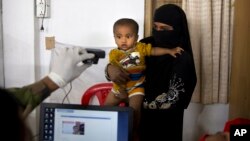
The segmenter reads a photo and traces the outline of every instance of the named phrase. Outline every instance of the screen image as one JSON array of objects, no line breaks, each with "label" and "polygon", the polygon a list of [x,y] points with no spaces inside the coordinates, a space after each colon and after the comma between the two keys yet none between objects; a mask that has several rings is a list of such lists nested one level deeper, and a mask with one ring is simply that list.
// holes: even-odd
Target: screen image
[{"label": "screen image", "polygon": [[132,127],[132,109],[128,107],[117,107],[91,106],[86,106],[67,104],[42,103],[40,112],[41,116],[40,123],[40,141],[129,141],[131,137]]},{"label": "screen image", "polygon": [[67,134],[80,135],[84,135],[84,126],[85,128],[84,122],[76,121],[62,121],[62,134]]}]

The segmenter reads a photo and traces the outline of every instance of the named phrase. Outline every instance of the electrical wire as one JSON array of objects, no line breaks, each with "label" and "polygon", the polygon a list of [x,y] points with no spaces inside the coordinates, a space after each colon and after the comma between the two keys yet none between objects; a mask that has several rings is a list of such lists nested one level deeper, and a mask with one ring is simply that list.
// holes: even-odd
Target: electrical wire
[{"label": "electrical wire", "polygon": [[66,93],[65,89],[63,89],[63,90],[65,94],[64,99],[63,97],[62,103],[62,105],[67,97],[68,104],[69,103],[70,103],[68,96],[70,92],[72,89],[72,82],[70,82],[70,88],[68,92]]},{"label": "electrical wire", "polygon": [[[43,25],[46,12],[47,8],[47,2],[48,1],[44,0],[44,9],[42,19],[41,26],[40,30],[43,31],[44,31],[44,26]],[[40,3],[42,3],[42,0],[41,1]]]}]

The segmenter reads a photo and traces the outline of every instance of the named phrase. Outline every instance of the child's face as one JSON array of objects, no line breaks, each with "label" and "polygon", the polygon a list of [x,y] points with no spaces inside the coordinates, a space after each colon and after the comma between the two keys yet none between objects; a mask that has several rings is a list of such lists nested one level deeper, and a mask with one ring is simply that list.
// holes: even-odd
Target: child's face
[{"label": "child's face", "polygon": [[114,36],[116,44],[117,44],[118,48],[125,51],[134,47],[135,43],[137,42],[138,36],[132,29],[131,27],[127,26],[123,25],[125,26],[123,26],[120,25],[116,27],[115,30]]}]

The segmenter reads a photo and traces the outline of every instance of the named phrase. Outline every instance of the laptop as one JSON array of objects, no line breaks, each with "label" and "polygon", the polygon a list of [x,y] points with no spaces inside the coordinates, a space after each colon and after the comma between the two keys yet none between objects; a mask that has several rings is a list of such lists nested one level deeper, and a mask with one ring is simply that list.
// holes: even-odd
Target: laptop
[{"label": "laptop", "polygon": [[133,109],[130,107],[108,106],[104,106],[94,105],[85,106],[74,104],[69,104],[47,103],[41,103],[40,110],[40,129],[39,141],[131,141],[132,137],[133,115]]}]

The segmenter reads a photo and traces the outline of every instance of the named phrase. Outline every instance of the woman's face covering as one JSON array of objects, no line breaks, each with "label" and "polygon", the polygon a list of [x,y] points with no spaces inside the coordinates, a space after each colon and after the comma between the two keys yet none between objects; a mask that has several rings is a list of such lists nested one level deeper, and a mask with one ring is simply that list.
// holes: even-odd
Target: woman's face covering
[{"label": "woman's face covering", "polygon": [[154,26],[152,32],[153,37],[157,46],[161,47],[165,47],[172,48],[179,46],[182,44],[181,41],[183,37],[184,33],[183,29],[184,27],[185,14],[180,7],[176,6],[177,5],[167,4],[169,5],[164,5],[156,9],[154,16]]},{"label": "woman's face covering", "polygon": [[155,30],[160,31],[165,31],[163,30],[167,31],[174,30],[172,26],[170,25],[159,22],[154,22],[153,27]]},{"label": "woman's face covering", "polygon": [[157,46],[161,47],[165,47],[172,48],[179,46],[180,40],[180,30],[178,28],[174,28],[173,26],[163,23],[159,22],[154,22],[153,33],[152,32],[155,41],[157,45]]}]

